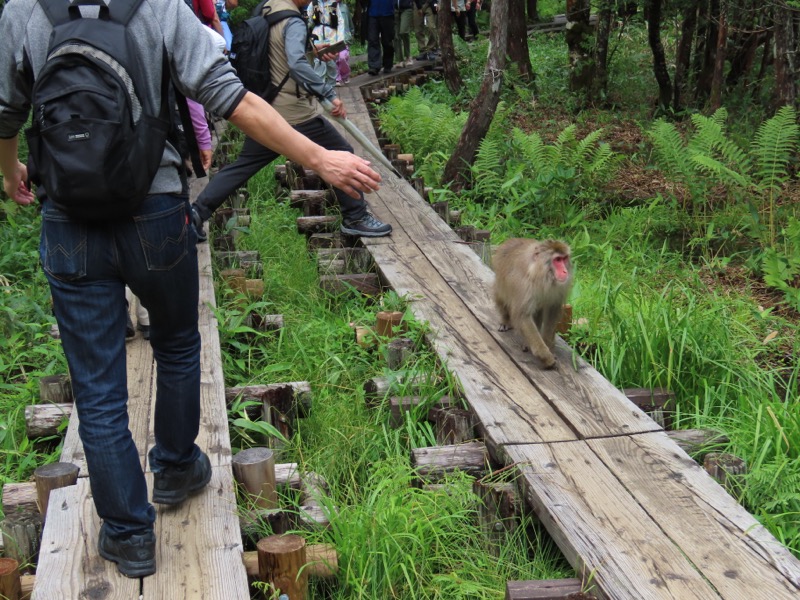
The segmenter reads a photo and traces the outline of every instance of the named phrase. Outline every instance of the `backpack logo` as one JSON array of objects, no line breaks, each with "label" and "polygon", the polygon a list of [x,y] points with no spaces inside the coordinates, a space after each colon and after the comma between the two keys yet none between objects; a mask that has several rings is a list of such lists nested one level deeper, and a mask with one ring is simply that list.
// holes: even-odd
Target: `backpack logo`
[{"label": "backpack logo", "polygon": [[67,135],[67,141],[70,142],[85,141],[91,139],[91,135],[89,131],[86,131],[81,133],[72,133]]},{"label": "backpack logo", "polygon": [[[46,196],[59,208],[75,218],[91,220],[113,219],[131,215],[145,198],[160,165],[170,127],[166,86],[162,84],[161,107],[145,107],[142,94],[145,79],[140,58],[135,52],[137,45],[126,25],[143,0],[114,0],[113,7],[100,0],[81,0],[82,5],[100,6],[97,18],[83,17],[77,4],[69,4],[61,0],[39,0],[53,27],[45,63],[33,82],[32,101],[36,117],[26,132],[29,146],[29,173],[32,181],[43,188]],[[80,153],[76,152],[75,143],[81,143]]]}]

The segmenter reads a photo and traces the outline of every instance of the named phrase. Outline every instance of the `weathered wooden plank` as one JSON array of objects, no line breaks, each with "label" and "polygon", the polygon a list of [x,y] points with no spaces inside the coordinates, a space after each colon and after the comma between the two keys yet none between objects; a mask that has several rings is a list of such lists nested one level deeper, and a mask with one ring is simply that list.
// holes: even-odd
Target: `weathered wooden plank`
[{"label": "weathered wooden plank", "polygon": [[60,600],[72,598],[102,598],[106,600],[132,600],[139,597],[139,580],[126,578],[118,573],[116,565],[101,558],[97,552],[97,544],[100,522],[95,510],[87,478],[80,478],[76,485],[54,490],[51,494],[37,567],[33,595],[34,600]]},{"label": "weathered wooden plank", "polygon": [[724,598],[766,598],[775,599],[800,597],[800,561],[776,541],[772,535],[691,458],[663,433],[588,441],[589,446],[639,503],[647,507],[651,517],[694,563]]},{"label": "weathered wooden plank", "polygon": [[[499,322],[492,298],[493,273],[439,217],[430,205],[423,201],[408,182],[389,175],[383,166],[377,165],[384,178],[381,189],[370,197],[373,207],[381,206],[380,215],[391,214],[389,221],[400,225],[392,235],[393,265],[384,264],[385,253],[390,251],[385,244],[378,249],[368,239],[363,242],[372,251],[379,269],[393,288],[401,270],[414,272],[420,270],[422,262],[428,261],[430,266],[461,300],[502,349],[581,437],[598,437],[660,430],[659,426],[648,417],[586,362],[576,356],[564,342],[559,340],[557,353],[558,369],[543,371],[531,354],[521,352],[522,345],[515,332],[497,332]],[[451,308],[442,301],[441,312]],[[370,130],[366,134],[374,140],[374,132]],[[439,323],[431,321],[435,331]]]},{"label": "weathered wooden plank", "polygon": [[207,489],[176,507],[158,506],[157,511],[156,528],[158,569],[155,575],[142,580],[144,598],[202,598],[206,600],[249,600],[250,596],[243,559],[243,550],[234,493],[234,484],[230,467],[215,467]]},{"label": "weathered wooden plank", "polygon": [[431,323],[430,343],[451,371],[458,376],[467,401],[477,415],[492,441],[497,444],[522,442],[572,440],[576,437],[572,431],[510,360],[494,340],[424,258],[417,247],[398,235],[393,245],[369,246],[381,271],[399,295],[407,295],[411,300],[410,306],[417,319]]},{"label": "weathered wooden plank", "polygon": [[711,599],[720,597],[680,550],[666,536],[650,516],[592,451],[584,440],[570,443],[506,446],[509,462],[515,462],[524,480],[523,485],[526,498],[568,560],[584,580],[591,576],[605,595],[616,600],[687,600]]}]

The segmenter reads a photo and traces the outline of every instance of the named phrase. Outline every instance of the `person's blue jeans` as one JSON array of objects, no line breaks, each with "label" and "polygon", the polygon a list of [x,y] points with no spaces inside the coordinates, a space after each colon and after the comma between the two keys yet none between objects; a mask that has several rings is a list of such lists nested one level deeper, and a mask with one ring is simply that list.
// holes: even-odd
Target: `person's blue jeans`
[{"label": "person's blue jeans", "polygon": [[68,363],[94,502],[112,537],[139,534],[152,528],[156,514],[148,499],[146,483],[136,447],[128,427],[125,331],[126,323],[125,287],[126,283],[150,313],[151,343],[157,366],[157,386],[154,424],[155,444],[149,453],[151,471],[193,463],[200,453],[194,442],[199,429],[200,405],[200,337],[198,329],[198,298],[199,292],[196,233],[190,222],[188,198],[182,195],[162,194],[149,196],[132,218],[94,223],[73,220],[45,199],[42,205],[41,261],[49,282],[62,343]]}]

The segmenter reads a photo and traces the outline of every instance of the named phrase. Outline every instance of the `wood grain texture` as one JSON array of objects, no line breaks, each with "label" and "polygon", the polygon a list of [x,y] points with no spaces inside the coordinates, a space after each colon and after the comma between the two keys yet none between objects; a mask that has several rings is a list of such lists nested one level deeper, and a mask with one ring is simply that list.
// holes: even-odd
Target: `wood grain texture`
[{"label": "wood grain texture", "polygon": [[712,478],[665,434],[642,435],[589,441],[589,446],[625,487],[634,499],[647,508],[652,518],[725,598],[734,598],[744,590],[750,590],[771,599],[800,597],[800,561],[776,541],[774,537]]},{"label": "wood grain texture", "polygon": [[118,573],[116,565],[101,558],[97,552],[97,541],[101,522],[95,510],[87,478],[80,478],[76,485],[54,490],[51,494],[47,516],[47,525],[44,529],[33,593],[34,600],[57,600],[87,598],[102,598],[106,600],[133,600],[139,597],[139,580],[126,578]]}]

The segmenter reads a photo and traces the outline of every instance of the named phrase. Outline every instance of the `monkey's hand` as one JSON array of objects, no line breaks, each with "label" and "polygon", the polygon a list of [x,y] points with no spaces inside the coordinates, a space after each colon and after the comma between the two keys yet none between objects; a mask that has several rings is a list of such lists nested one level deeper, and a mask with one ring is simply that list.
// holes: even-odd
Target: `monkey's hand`
[{"label": "monkey's hand", "polygon": [[505,324],[501,324],[499,328],[498,329],[499,332],[503,332],[511,330],[513,328],[509,325]]}]

